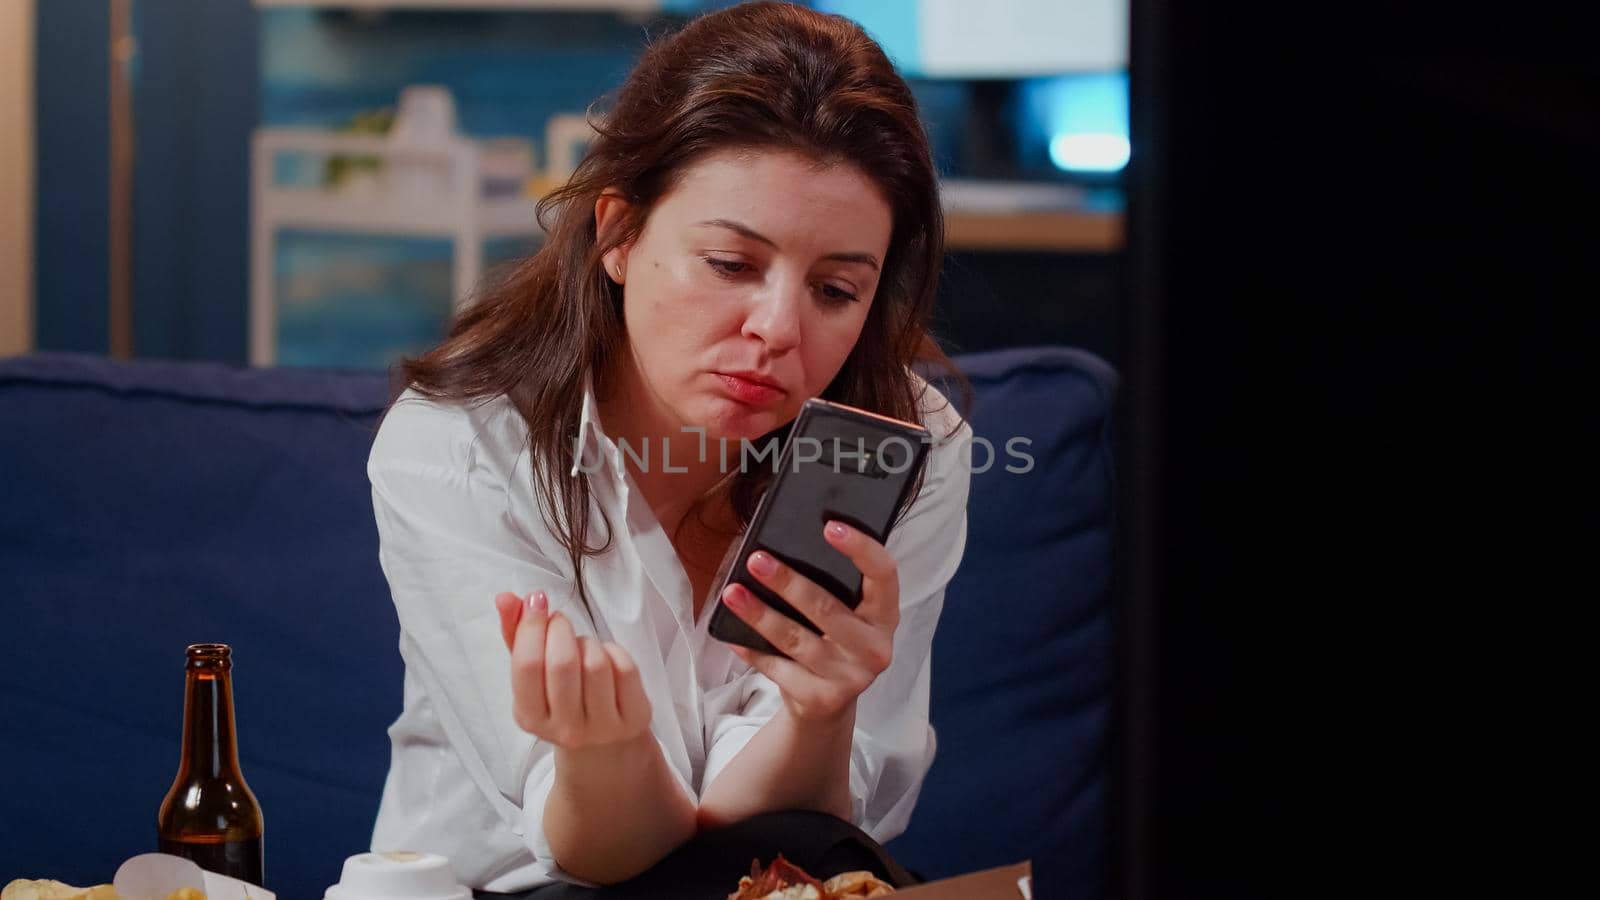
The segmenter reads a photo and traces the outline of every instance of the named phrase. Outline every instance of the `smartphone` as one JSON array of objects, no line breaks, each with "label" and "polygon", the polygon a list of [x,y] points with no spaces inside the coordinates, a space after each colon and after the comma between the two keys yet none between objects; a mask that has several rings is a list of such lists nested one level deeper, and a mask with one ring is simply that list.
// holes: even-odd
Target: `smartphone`
[{"label": "smartphone", "polygon": [[748,556],[760,548],[838,597],[851,610],[859,604],[862,575],[849,558],[824,540],[823,529],[828,520],[837,518],[884,543],[900,508],[923,465],[930,446],[929,432],[922,426],[826,400],[810,398],[802,407],[777,460],[777,471],[739,545],[715,581],[716,606],[707,627],[710,635],[720,640],[776,655],[785,656],[720,601],[728,584],[738,582],[776,610],[820,635],[821,630],[747,571]]}]

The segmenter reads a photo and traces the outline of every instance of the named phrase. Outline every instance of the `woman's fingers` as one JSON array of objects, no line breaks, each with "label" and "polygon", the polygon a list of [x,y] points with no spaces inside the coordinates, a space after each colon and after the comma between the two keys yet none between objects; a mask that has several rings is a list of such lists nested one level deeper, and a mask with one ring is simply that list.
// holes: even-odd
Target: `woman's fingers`
[{"label": "woman's fingers", "polygon": [[765,551],[757,551],[747,560],[746,565],[751,574],[781,597],[817,627],[827,639],[851,650],[871,642],[874,627],[855,614],[832,593]]},{"label": "woman's fingers", "polygon": [[755,594],[739,583],[727,586],[722,596],[723,602],[737,615],[773,646],[791,659],[812,671],[822,674],[830,667],[830,653],[822,638],[792,619],[770,607]]},{"label": "woman's fingers", "polygon": [[739,584],[729,585],[722,597],[723,603],[787,658],[736,647],[732,649],[742,660],[777,684],[789,709],[803,718],[826,719],[843,714],[892,662],[894,633],[899,621],[898,565],[884,546],[870,535],[836,520],[824,524],[824,538],[855,565],[862,575],[862,600],[853,611],[823,588],[766,552],[755,552],[745,563],[750,574],[785,600],[824,633],[819,637],[801,624],[767,606],[759,596]]},{"label": "woman's fingers", "polygon": [[[535,733],[543,727],[550,714],[547,699],[546,680],[547,618],[548,602],[543,592],[535,592],[529,599],[530,604],[517,603],[524,608],[515,613],[518,620],[509,642],[511,646],[511,662],[515,719],[520,728]],[[509,616],[502,608],[502,626]],[[501,605],[497,597],[497,609]]]},{"label": "woman's fingers", "polygon": [[600,641],[593,637],[581,636],[578,641],[582,678],[581,690],[585,724],[590,733],[605,735],[615,733],[620,727],[621,718],[618,708],[611,658]]},{"label": "woman's fingers", "polygon": [[792,660],[731,644],[730,649],[749,666],[764,675],[780,688],[786,699],[804,716],[811,714],[827,715],[850,699],[838,696],[840,690],[835,685]]},{"label": "woman's fingers", "polygon": [[764,585],[772,590],[808,619],[828,637],[849,639],[862,625],[849,608],[832,593],[765,551],[755,551],[746,561],[746,569]]},{"label": "woman's fingers", "polygon": [[617,644],[609,642],[602,646],[610,658],[614,674],[617,706],[624,728],[631,733],[648,728],[651,718],[651,707],[637,666],[625,649]]},{"label": "woman's fingers", "polygon": [[854,612],[861,619],[873,625],[886,627],[892,630],[899,622],[899,591],[897,562],[880,541],[842,522],[832,520],[824,525],[824,537],[829,544],[849,558],[863,575],[861,600]]},{"label": "woman's fingers", "polygon": [[650,705],[636,664],[621,646],[578,634],[567,616],[548,613],[548,597],[537,591],[524,602],[509,592],[495,596],[504,639],[511,649],[514,714],[518,726],[537,737],[567,748],[629,739],[650,727]]},{"label": "woman's fingers", "polygon": [[[545,687],[551,721],[558,731],[580,732],[583,719],[581,656],[578,643],[572,625],[563,614],[557,613],[551,617],[546,636],[545,665]],[[559,744],[568,742],[574,735],[553,736],[549,738]]]},{"label": "woman's fingers", "polygon": [[525,606],[524,600],[513,593],[503,592],[495,597],[494,601],[499,618],[504,643],[509,652],[514,646],[515,632]]}]

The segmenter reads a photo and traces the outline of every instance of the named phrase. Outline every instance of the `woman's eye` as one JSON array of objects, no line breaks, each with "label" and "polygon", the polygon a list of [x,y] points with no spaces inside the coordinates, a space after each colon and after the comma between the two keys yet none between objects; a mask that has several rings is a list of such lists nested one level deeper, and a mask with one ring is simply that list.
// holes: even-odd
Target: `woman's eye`
[{"label": "woman's eye", "polygon": [[742,273],[752,268],[749,264],[741,261],[720,259],[712,257],[704,257],[705,261],[715,272],[724,277],[731,277]]},{"label": "woman's eye", "polygon": [[858,300],[857,295],[834,285],[826,283],[822,285],[822,293],[826,299],[840,303],[851,302]]},{"label": "woman's eye", "polygon": [[[719,277],[730,281],[747,273],[755,271],[755,266],[748,262],[704,256],[703,260]],[[857,294],[831,283],[821,283],[817,287],[826,302],[831,305],[840,306],[859,300]]]}]

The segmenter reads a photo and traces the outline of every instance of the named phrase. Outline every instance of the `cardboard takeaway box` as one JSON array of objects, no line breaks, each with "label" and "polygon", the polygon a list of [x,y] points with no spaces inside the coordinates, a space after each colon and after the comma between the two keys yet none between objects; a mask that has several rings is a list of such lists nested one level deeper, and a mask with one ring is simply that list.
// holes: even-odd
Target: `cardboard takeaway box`
[{"label": "cardboard takeaway box", "polygon": [[897,900],[1032,900],[1031,860],[1020,863],[927,883],[897,891],[892,896]]}]

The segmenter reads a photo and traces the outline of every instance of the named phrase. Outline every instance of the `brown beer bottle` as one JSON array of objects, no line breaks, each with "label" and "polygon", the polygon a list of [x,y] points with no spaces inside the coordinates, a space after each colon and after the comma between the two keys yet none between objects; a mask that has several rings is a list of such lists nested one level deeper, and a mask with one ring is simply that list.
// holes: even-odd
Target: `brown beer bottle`
[{"label": "brown beer bottle", "polygon": [[263,818],[258,802],[242,777],[237,752],[231,677],[231,648],[225,644],[194,644],[187,648],[184,720],[180,762],[175,780],[160,806],[157,823],[160,852],[189,858],[203,868],[263,887]]}]

